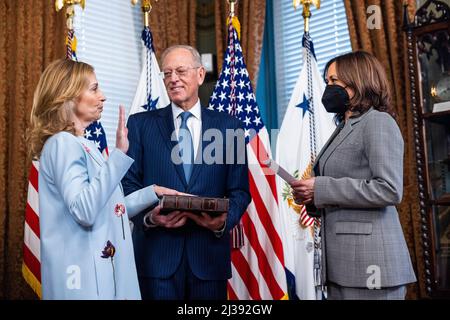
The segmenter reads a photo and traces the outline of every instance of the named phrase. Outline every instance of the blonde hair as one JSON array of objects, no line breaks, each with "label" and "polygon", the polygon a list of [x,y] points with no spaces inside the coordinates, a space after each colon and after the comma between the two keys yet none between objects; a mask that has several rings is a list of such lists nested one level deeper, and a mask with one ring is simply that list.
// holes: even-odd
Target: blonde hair
[{"label": "blonde hair", "polygon": [[28,141],[30,145],[30,153],[33,159],[39,159],[43,147],[47,139],[57,133],[63,131],[69,132],[75,134],[74,124],[72,119],[73,109],[77,100],[88,85],[88,76],[94,73],[94,68],[88,64],[65,59],[61,59],[53,62],[45,69],[39,81],[34,94],[33,104],[31,114],[31,125],[28,136]]}]

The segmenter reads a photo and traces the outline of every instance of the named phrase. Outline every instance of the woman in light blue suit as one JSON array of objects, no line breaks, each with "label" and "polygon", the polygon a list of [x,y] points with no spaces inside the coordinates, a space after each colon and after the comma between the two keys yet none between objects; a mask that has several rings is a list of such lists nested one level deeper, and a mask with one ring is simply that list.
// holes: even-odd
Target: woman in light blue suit
[{"label": "woman in light blue suit", "polygon": [[33,157],[40,160],[39,177],[39,196],[42,290],[43,299],[141,299],[140,295],[128,218],[155,204],[158,198],[157,194],[177,193],[172,190],[155,186],[149,186],[124,197],[120,182],[134,161],[126,155],[128,143],[123,106],[121,106],[116,138],[116,147],[105,160],[94,143],[84,138],[84,130],[92,122],[99,119],[105,98],[98,85],[93,68],[88,64],[66,60],[57,60],[49,65],[44,72],[35,91],[31,119],[30,150]]}]

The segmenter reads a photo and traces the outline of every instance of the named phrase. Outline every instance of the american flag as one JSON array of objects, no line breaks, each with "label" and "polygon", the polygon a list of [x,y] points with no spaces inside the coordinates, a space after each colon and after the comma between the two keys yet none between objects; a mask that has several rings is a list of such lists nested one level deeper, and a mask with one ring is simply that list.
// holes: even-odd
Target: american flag
[{"label": "american flag", "polygon": [[[33,161],[30,169],[26,209],[25,214],[24,237],[23,256],[22,273],[25,280],[41,299],[41,276],[40,253],[40,237],[39,214],[39,204],[38,185],[39,165],[39,161]],[[108,155],[108,151],[106,137],[104,129],[99,121],[94,121],[85,131],[85,138],[94,141],[98,148],[106,159]],[[66,58],[76,60],[75,47],[72,43],[75,43],[73,30],[69,30],[67,40],[67,54]]]},{"label": "american flag", "polygon": [[105,158],[109,157],[108,156],[108,150],[107,146],[106,135],[103,127],[99,121],[95,121],[89,126],[85,129],[85,133],[84,134],[85,138],[94,142],[98,148]]},{"label": "american flag", "polygon": [[244,124],[249,164],[249,181],[252,200],[241,220],[243,231],[243,245],[239,248],[232,249],[232,277],[228,283],[228,295],[231,300],[244,299],[283,299],[287,298],[286,278],[284,267],[283,247],[280,235],[280,227],[275,179],[274,175],[266,175],[261,161],[270,156],[269,136],[261,117],[244,60],[238,34],[239,22],[236,17],[229,17],[228,42],[221,74],[209,102],[209,109],[221,112],[227,112],[241,120]]},{"label": "american flag", "polygon": [[41,299],[41,280],[40,257],[40,238],[39,215],[38,183],[39,161],[33,161],[30,169],[26,209],[25,214],[24,237],[23,256],[22,273],[25,280],[39,297]]}]

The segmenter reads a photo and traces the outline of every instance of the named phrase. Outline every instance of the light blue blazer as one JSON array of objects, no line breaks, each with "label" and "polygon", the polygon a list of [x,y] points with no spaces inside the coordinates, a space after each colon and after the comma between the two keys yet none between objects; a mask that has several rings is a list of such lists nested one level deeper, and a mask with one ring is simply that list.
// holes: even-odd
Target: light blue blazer
[{"label": "light blue blazer", "polygon": [[[129,218],[147,208],[158,200],[152,185],[124,197],[120,181],[134,161],[116,148],[106,161],[93,142],[66,132],[61,132],[46,140],[40,159],[39,178],[39,207],[40,219],[42,299],[141,299],[140,295],[129,223]],[[109,240],[115,248],[114,256],[105,258],[102,252]]]}]

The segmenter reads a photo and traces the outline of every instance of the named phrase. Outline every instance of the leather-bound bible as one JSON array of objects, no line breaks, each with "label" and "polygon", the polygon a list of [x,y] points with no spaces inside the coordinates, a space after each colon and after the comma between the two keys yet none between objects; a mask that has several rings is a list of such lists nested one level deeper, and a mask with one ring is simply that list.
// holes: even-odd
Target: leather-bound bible
[{"label": "leather-bound bible", "polygon": [[228,212],[229,206],[229,199],[224,198],[202,197],[193,196],[173,195],[164,195],[160,200],[161,213],[168,213],[175,210],[184,211],[188,211],[196,213],[204,212],[209,214],[213,216],[222,214],[224,212]]}]

